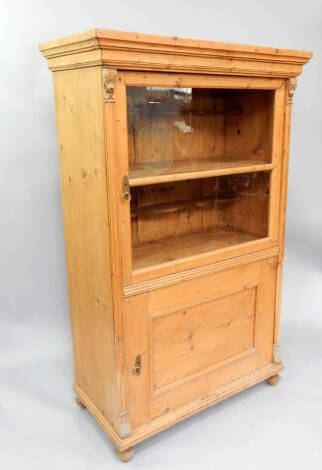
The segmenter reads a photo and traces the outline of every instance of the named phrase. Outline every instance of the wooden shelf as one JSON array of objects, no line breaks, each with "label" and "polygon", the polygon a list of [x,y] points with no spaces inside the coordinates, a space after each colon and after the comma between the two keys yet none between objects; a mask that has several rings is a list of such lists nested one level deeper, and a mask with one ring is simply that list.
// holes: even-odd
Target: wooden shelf
[{"label": "wooden shelf", "polygon": [[211,159],[201,159],[187,160],[161,161],[159,162],[135,164],[130,166],[129,177],[130,186],[140,186],[144,185],[201,178],[216,176],[254,172],[271,170],[274,166],[273,164],[256,160],[233,158]]},{"label": "wooden shelf", "polygon": [[195,209],[206,209],[214,207],[215,204],[223,204],[238,200],[237,196],[227,197],[219,196],[215,194],[211,197],[198,198],[192,199],[172,202],[170,203],[152,204],[139,207],[131,207],[131,218],[154,215],[158,214],[162,215],[167,214],[178,212],[186,212],[191,211]]},{"label": "wooden shelf", "polygon": [[166,238],[151,242],[146,242],[133,246],[133,269],[138,270],[184,258],[193,256],[224,248],[259,239],[259,238],[251,234],[229,227],[221,227],[210,230],[192,233]]}]

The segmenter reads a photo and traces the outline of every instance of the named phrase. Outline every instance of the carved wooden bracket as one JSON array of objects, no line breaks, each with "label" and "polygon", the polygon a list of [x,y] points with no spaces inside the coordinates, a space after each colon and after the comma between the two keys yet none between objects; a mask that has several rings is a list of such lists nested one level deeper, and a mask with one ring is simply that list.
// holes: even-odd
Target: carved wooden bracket
[{"label": "carved wooden bracket", "polygon": [[286,103],[288,104],[292,104],[293,102],[293,97],[295,90],[297,86],[297,79],[295,78],[289,78],[287,81],[287,96]]},{"label": "carved wooden bracket", "polygon": [[279,343],[275,343],[273,346],[273,360],[274,364],[279,364],[283,361],[281,359],[280,352]]},{"label": "carved wooden bracket", "polygon": [[114,69],[102,68],[103,91],[104,102],[109,103],[113,103],[115,102],[114,93],[115,83],[117,74],[117,70]]}]

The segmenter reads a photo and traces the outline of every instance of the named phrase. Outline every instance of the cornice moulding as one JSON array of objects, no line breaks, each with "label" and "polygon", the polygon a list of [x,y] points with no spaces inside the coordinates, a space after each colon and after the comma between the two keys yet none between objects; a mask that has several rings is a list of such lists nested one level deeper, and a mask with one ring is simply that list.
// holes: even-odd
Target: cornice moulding
[{"label": "cornice moulding", "polygon": [[298,76],[301,72],[303,66],[312,56],[312,52],[215,42],[209,41],[114,31],[110,30],[95,29],[90,31],[41,44],[38,48],[47,59],[49,68],[53,71],[83,67],[102,65],[119,69],[165,71],[189,73],[224,74],[281,77],[285,78]]}]

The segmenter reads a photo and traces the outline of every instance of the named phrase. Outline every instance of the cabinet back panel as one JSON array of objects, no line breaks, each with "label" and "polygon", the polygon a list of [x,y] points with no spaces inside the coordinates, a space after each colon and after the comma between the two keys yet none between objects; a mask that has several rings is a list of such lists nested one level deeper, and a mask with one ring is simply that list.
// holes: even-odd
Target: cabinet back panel
[{"label": "cabinet back panel", "polygon": [[204,230],[208,230],[217,226],[230,227],[261,237],[267,236],[268,226],[269,180],[269,173],[265,172],[253,173],[183,181],[149,185],[131,189],[132,196],[131,205],[132,240],[134,244],[147,242],[173,236]]},{"label": "cabinet back panel", "polygon": [[173,160],[203,159],[229,157],[239,157],[270,162],[271,158],[272,123],[274,100],[274,92],[265,90],[230,90],[191,88],[143,87],[127,87],[129,159],[130,166],[135,164],[164,162],[169,166]]}]

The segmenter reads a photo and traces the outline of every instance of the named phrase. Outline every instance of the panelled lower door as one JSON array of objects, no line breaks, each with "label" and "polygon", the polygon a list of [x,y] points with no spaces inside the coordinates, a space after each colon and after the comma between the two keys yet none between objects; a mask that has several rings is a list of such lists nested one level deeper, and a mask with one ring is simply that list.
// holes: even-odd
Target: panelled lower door
[{"label": "panelled lower door", "polygon": [[[124,318],[128,409],[131,425],[134,427],[199,398],[203,399],[214,394],[222,387],[231,384],[237,379],[265,366],[272,361],[272,353],[276,276],[276,258],[271,258],[178,283],[125,298]],[[136,368],[140,361],[141,369]]]}]

